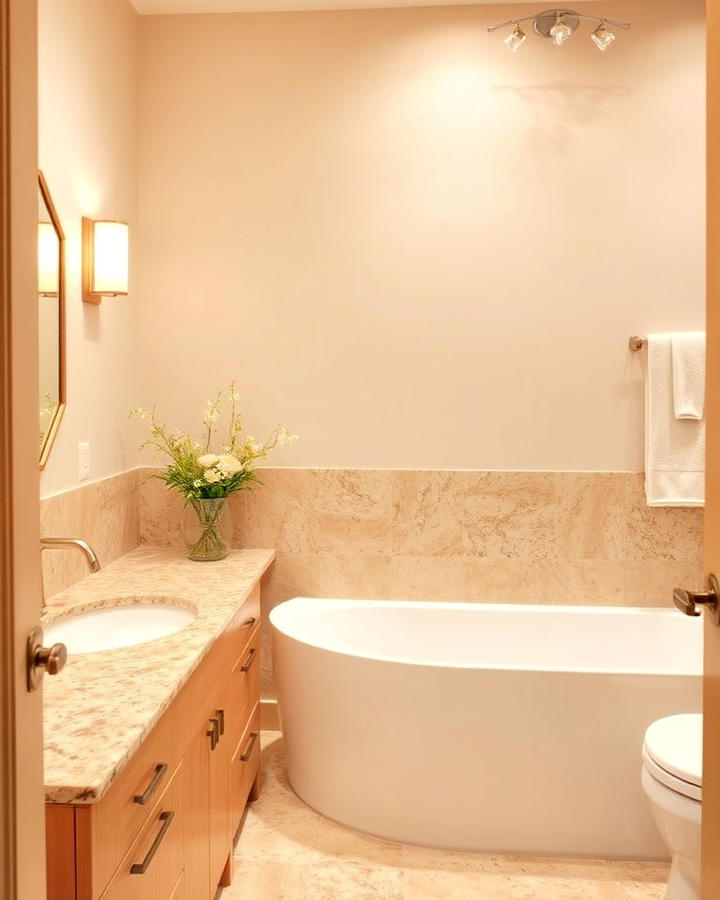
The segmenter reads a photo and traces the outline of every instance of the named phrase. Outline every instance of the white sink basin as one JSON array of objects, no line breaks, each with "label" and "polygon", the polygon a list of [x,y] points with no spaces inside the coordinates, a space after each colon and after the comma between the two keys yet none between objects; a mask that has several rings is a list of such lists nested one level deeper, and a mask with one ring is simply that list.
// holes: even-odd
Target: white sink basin
[{"label": "white sink basin", "polygon": [[195,614],[186,608],[170,603],[149,603],[145,602],[121,605],[96,609],[69,616],[45,627],[44,632],[45,647],[60,642],[65,643],[69,655],[84,654],[134,645],[168,636],[181,630],[195,620]]}]

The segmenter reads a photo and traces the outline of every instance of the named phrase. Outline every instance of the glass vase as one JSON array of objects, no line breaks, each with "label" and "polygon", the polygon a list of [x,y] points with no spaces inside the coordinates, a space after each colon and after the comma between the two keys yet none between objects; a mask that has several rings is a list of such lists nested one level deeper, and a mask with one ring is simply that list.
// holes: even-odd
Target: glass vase
[{"label": "glass vase", "polygon": [[232,536],[232,519],[230,509],[226,498],[190,500],[186,505],[184,520],[184,537],[188,558],[199,561],[213,561],[225,558],[229,552]]}]

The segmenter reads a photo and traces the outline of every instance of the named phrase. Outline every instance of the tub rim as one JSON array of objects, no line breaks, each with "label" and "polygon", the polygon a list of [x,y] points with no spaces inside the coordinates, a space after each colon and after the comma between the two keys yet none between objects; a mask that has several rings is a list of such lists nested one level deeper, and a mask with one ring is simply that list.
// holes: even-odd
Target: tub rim
[{"label": "tub rim", "polygon": [[640,670],[621,667],[516,665],[461,664],[447,660],[419,660],[373,653],[362,653],[328,647],[303,637],[299,637],[278,626],[276,612],[298,601],[310,602],[316,606],[316,610],[335,609],[351,605],[357,608],[376,608],[381,605],[385,607],[448,610],[468,609],[500,611],[514,613],[531,611],[546,614],[559,612],[578,616],[596,614],[626,617],[632,616],[661,615],[666,618],[679,616],[674,609],[666,607],[603,606],[581,605],[478,603],[463,601],[376,600],[364,598],[322,598],[299,595],[282,602],[271,610],[268,617],[274,636],[276,632],[293,641],[321,652],[349,658],[421,668],[465,670],[469,671],[534,672],[565,674],[611,675],[616,676],[701,678],[703,674],[703,632],[701,627],[697,671],[668,672],[650,667]]}]

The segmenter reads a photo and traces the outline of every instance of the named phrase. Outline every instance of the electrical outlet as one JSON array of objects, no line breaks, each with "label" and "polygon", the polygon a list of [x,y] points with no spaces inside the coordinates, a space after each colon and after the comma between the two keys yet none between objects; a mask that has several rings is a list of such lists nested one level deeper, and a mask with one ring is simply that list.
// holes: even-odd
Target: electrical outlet
[{"label": "electrical outlet", "polygon": [[80,442],[78,446],[79,456],[79,480],[87,480],[90,476],[90,446],[89,442]]}]

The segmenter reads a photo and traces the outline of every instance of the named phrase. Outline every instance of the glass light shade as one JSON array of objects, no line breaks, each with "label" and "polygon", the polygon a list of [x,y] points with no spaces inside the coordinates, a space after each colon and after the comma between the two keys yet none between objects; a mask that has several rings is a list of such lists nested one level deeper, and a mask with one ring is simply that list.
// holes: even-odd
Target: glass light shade
[{"label": "glass light shade", "polygon": [[511,34],[507,36],[504,40],[505,45],[515,54],[527,39],[527,36],[517,24],[516,24]]},{"label": "glass light shade", "polygon": [[573,32],[572,30],[565,20],[564,16],[558,15],[554,24],[550,31],[553,42],[556,46],[561,46],[571,37]]},{"label": "glass light shade", "polygon": [[59,291],[59,263],[60,257],[58,236],[52,223],[48,222],[38,222],[38,293],[44,296],[57,296]]},{"label": "glass light shade", "polygon": [[600,51],[606,51],[615,40],[617,36],[613,33],[606,30],[604,23],[601,23],[595,31],[591,35],[591,39]]},{"label": "glass light shade", "polygon": [[128,223],[109,221],[95,221],[93,243],[93,276],[91,290],[98,294],[128,294]]}]

